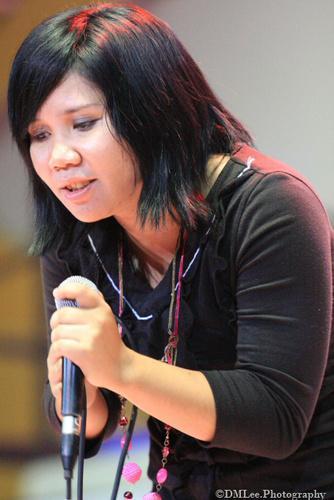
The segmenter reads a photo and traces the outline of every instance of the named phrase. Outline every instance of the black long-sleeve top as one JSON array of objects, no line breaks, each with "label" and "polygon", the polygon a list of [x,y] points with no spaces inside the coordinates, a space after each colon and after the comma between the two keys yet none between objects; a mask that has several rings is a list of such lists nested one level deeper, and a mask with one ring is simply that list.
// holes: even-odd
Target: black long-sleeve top
[{"label": "black long-sleeve top", "polygon": [[[326,500],[334,497],[334,361],[332,333],[333,329],[333,233],[323,206],[309,183],[298,172],[244,145],[237,151],[224,168],[207,197],[214,217],[190,234],[187,242],[182,290],[178,365],[203,372],[212,388],[217,412],[217,424],[214,439],[207,444],[174,430],[171,441],[172,451],[168,460],[169,477],[165,487],[174,490],[175,498],[210,499],[218,488],[245,489],[249,492],[261,492],[263,488],[289,492],[321,491],[327,493]],[[117,315],[119,297],[110,280],[117,284],[117,242],[121,229],[113,219],[82,227],[79,223],[69,243],[63,242],[54,250],[41,257],[48,319],[54,310],[52,290],[71,274],[83,275],[95,282]],[[144,354],[160,360],[166,343],[172,267],[154,290],[128,260],[124,270],[125,296],[131,307],[125,306],[123,321],[134,348]],[[151,437],[149,476],[153,479],[160,466],[164,429],[162,422],[150,417],[148,425]],[[119,401],[115,393],[102,389],[109,408],[110,420],[101,438],[87,443],[87,456],[96,453],[103,438],[113,432],[118,420]],[[55,426],[59,426],[54,410],[54,401],[47,386],[45,398],[48,416]],[[109,275],[109,279],[101,265],[96,250]]]}]

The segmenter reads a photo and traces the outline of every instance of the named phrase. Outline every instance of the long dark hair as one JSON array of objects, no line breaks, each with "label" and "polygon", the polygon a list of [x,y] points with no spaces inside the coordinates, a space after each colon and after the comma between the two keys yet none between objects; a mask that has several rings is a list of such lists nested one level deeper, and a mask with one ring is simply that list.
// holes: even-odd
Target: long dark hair
[{"label": "long dark hair", "polygon": [[143,225],[149,219],[157,228],[167,212],[177,214],[184,228],[193,228],[198,218],[205,215],[205,205],[197,195],[205,178],[205,167],[210,154],[219,153],[231,154],[238,143],[252,143],[247,131],[220,103],[210,88],[198,66],[168,26],[148,12],[136,6],[106,3],[71,9],[49,18],[36,27],[23,42],[14,60],[10,77],[8,97],[9,118],[12,134],[27,165],[32,185],[36,216],[34,253],[42,253],[58,241],[61,234],[74,226],[74,218],[35,173],[30,156],[30,141],[27,129],[40,107],[48,96],[70,71],[75,71],[90,81],[103,93],[106,107],[117,136],[128,145],[138,162],[143,181],[143,186],[138,208],[138,214]]}]

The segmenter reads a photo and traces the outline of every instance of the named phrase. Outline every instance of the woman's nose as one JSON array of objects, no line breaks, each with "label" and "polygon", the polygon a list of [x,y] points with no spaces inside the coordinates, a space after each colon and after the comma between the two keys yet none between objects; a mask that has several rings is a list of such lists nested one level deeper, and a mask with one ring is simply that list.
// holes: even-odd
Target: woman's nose
[{"label": "woman's nose", "polygon": [[81,161],[81,156],[78,151],[74,148],[65,144],[61,143],[56,143],[53,147],[51,153],[49,161],[49,165],[51,168],[60,169],[67,168],[67,167],[79,165]]}]

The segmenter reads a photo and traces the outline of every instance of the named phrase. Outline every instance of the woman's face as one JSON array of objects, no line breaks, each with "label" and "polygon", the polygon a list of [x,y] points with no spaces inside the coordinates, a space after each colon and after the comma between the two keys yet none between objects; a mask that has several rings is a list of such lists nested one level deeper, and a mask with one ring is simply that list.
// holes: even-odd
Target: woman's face
[{"label": "woman's face", "polygon": [[92,84],[76,73],[70,73],[63,81],[48,97],[39,110],[34,121],[27,127],[31,140],[30,153],[33,165],[36,172],[68,210],[79,220],[85,222],[92,222],[112,216],[120,219],[130,217],[137,212],[137,205],[142,186],[139,168],[127,149],[114,137],[112,128],[107,117],[101,94]]}]

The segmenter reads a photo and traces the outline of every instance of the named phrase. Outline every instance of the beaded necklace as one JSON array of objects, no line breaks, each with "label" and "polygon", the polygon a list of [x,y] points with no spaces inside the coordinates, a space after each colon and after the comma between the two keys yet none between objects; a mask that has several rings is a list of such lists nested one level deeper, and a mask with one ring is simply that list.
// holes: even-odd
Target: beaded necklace
[{"label": "beaded necklace", "polygon": [[[172,269],[171,298],[169,306],[168,327],[168,341],[163,354],[161,361],[175,366],[177,361],[177,349],[179,337],[179,322],[181,299],[181,294],[186,237],[181,233],[172,263]],[[172,430],[171,426],[164,424],[165,436],[162,450],[161,467],[156,475],[156,481],[155,492],[151,492],[144,495],[143,500],[163,500],[159,493],[168,476],[167,466],[168,458],[170,451],[170,434]],[[123,240],[121,237],[118,248],[118,264],[119,296],[119,305],[118,310],[119,316],[121,319],[124,309],[124,282],[123,277],[124,257]],[[122,475],[127,481],[133,484],[140,479],[142,472],[137,463],[130,462],[124,465]],[[119,424],[124,432],[121,441],[123,447],[126,439],[126,428],[128,421],[124,413],[126,400],[120,396],[122,410]],[[178,273],[176,271],[177,256],[180,248],[181,250]],[[131,491],[126,491],[123,498],[132,499],[133,495]],[[118,325],[120,335],[123,335],[122,327],[120,323]]]}]

